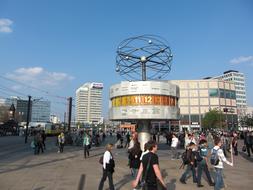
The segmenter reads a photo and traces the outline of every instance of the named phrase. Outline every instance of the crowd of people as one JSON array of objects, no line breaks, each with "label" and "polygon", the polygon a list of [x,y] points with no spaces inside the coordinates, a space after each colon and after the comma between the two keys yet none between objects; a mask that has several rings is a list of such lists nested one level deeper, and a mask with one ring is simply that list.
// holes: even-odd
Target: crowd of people
[{"label": "crowd of people", "polygon": [[[250,150],[252,153],[253,132],[246,132],[242,133],[236,132],[228,132],[220,131],[208,132],[208,131],[197,134],[185,132],[186,133],[171,133],[171,137],[167,138],[167,142],[171,148],[171,160],[180,159],[182,160],[182,164],[180,168],[183,168],[184,170],[179,180],[182,184],[187,184],[187,180],[191,174],[193,182],[199,188],[203,187],[202,180],[203,173],[205,174],[209,185],[213,186],[214,190],[219,190],[224,188],[225,186],[223,178],[224,163],[232,166],[234,165],[233,156],[238,156],[238,139],[243,137],[245,149],[250,157]],[[129,141],[127,136],[126,140],[128,155],[128,164],[132,175],[134,179],[132,185],[134,189],[144,189],[148,190],[167,189],[159,167],[159,159],[156,153],[158,149],[157,143],[154,138],[146,143],[142,152],[136,133],[134,133]],[[98,190],[102,190],[104,182],[108,176],[110,190],[114,190],[113,179],[113,175],[115,164],[114,160],[112,166],[110,160],[114,159],[111,150],[113,149],[107,149],[107,157],[105,151],[104,155],[103,174]],[[178,150],[181,146],[184,150],[182,154],[179,154]],[[210,168],[213,168],[214,172],[214,176],[210,174]],[[122,141],[122,137],[118,135],[117,142]],[[232,161],[228,161],[228,156],[229,158]]]},{"label": "crowd of people", "polygon": [[[192,180],[196,185],[199,188],[203,187],[201,180],[204,172],[209,185],[214,186],[214,190],[219,190],[224,188],[223,171],[224,173],[224,163],[232,166],[234,165],[233,156],[238,156],[238,140],[243,139],[244,144],[242,149],[250,158],[253,153],[253,132],[248,131],[243,133],[235,132],[214,131],[208,132],[194,133],[184,132],[164,134],[166,141],[170,148],[171,158],[172,161],[181,159],[182,164],[181,164],[180,168],[184,169],[179,180],[182,184],[187,184],[187,180],[192,176]],[[128,165],[130,169],[130,173],[134,180],[132,184],[134,189],[138,189],[142,188],[147,190],[166,189],[166,186],[159,167],[159,159],[157,154],[158,146],[157,146],[159,138],[154,138],[154,136],[146,143],[142,151],[138,138],[137,133],[132,133],[129,131],[120,131],[115,132],[116,140],[116,144],[107,144],[105,152],[99,162],[102,164],[102,175],[98,189],[102,190],[107,177],[109,182],[109,189],[114,190],[113,175],[115,166],[114,157],[112,151],[113,147],[118,148],[125,148],[128,153]],[[105,132],[93,133],[89,131],[83,131],[81,134],[82,138],[83,154],[84,159],[90,156],[90,149],[92,144],[96,145],[96,140],[91,140],[98,137],[102,142],[106,137]],[[33,144],[34,154],[38,154],[43,153],[46,148],[45,142],[46,136],[44,131],[38,131],[34,136]],[[64,146],[66,142],[64,133],[60,133],[57,138],[58,153],[63,153]],[[210,174],[210,168],[213,168],[215,176]],[[112,136],[113,131],[110,131],[106,134]],[[227,158],[231,160],[229,162]]]}]

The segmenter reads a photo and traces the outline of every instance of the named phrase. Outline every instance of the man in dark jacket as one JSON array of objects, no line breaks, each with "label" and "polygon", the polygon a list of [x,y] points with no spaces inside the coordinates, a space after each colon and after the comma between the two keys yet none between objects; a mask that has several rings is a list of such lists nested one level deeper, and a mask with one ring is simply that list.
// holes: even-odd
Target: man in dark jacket
[{"label": "man in dark jacket", "polygon": [[135,178],[137,176],[138,170],[140,166],[141,160],[140,162],[140,158],[142,153],[140,146],[140,143],[137,141],[136,141],[133,148],[131,150],[130,148],[129,155],[129,166],[131,170],[132,176]]},{"label": "man in dark jacket", "polygon": [[196,171],[195,167],[196,169],[196,161],[197,163],[196,156],[196,147],[195,143],[191,142],[191,144],[190,142],[186,150],[186,152],[187,162],[183,163],[187,166],[185,170],[180,179],[180,182],[184,184],[186,184],[186,180],[189,173],[192,172],[193,182],[193,183],[197,183]]},{"label": "man in dark jacket", "polygon": [[245,133],[244,139],[244,143],[246,146],[246,148],[248,155],[249,158],[251,155],[250,150],[253,154],[253,132],[251,135],[250,132],[249,131]]}]

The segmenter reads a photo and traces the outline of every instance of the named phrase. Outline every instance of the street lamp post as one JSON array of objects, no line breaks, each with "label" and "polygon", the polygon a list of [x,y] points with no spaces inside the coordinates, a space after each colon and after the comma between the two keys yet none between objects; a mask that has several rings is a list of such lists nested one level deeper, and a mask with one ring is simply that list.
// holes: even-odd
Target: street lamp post
[{"label": "street lamp post", "polygon": [[31,101],[31,97],[29,94],[28,98],[28,102],[27,115],[26,125],[25,136],[25,143],[27,143],[28,131],[29,122],[30,118],[30,113]]},{"label": "street lamp post", "polygon": [[226,114],[226,127],[228,131],[228,119],[227,115],[228,111],[228,108],[223,108],[223,110]]},{"label": "street lamp post", "polygon": [[[28,98],[28,102],[27,115],[26,125],[25,136],[25,143],[27,143],[28,133],[28,128],[30,120],[31,105],[31,98],[32,98],[29,94]],[[43,98],[39,98],[37,99],[33,99],[33,103],[34,102],[41,100]]]}]

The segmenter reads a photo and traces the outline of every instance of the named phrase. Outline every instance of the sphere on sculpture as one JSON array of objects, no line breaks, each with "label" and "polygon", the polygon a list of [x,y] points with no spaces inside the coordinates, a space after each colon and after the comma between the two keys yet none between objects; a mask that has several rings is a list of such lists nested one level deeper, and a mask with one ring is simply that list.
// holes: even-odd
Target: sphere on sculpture
[{"label": "sphere on sculpture", "polygon": [[152,80],[161,79],[165,77],[169,73],[171,69],[171,65],[173,56],[166,40],[158,36],[152,35],[142,35],[140,36],[132,37],[125,40],[120,43],[117,50],[116,63],[116,71],[127,80]]}]

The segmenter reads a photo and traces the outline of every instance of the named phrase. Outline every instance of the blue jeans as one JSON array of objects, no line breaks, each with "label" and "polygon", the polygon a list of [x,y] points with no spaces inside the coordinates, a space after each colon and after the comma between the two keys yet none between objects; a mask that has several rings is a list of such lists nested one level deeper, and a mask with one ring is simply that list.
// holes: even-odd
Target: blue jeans
[{"label": "blue jeans", "polygon": [[136,178],[138,173],[138,169],[134,168],[131,168],[132,172],[132,176],[135,178]]},{"label": "blue jeans", "polygon": [[215,174],[215,183],[214,190],[219,190],[224,187],[223,174],[223,169],[221,168],[215,168],[216,173]]},{"label": "blue jeans", "polygon": [[185,182],[190,172],[192,172],[193,182],[196,183],[197,182],[196,171],[195,167],[189,164],[188,164],[186,169],[182,176],[181,176],[180,180]]},{"label": "blue jeans", "polygon": [[202,171],[204,171],[208,180],[209,184],[212,184],[213,182],[211,178],[210,173],[208,167],[206,163],[200,162],[199,164],[198,162],[197,170],[198,176],[197,174],[197,179],[199,186],[201,183]]}]

